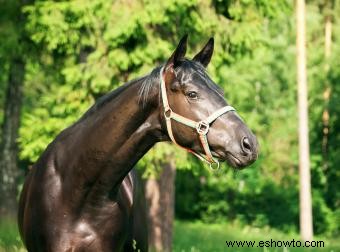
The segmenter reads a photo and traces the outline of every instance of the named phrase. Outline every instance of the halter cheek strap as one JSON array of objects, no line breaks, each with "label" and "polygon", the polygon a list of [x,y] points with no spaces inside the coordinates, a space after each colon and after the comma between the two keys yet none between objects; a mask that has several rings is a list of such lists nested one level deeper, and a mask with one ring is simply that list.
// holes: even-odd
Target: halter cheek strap
[{"label": "halter cheek strap", "polygon": [[[167,94],[166,87],[163,75],[164,67],[160,70],[160,82],[161,94],[164,111],[164,116],[166,121],[166,125],[169,137],[173,143],[191,153],[199,158],[199,159],[208,163],[212,169],[219,169],[219,161],[212,156],[207,138],[207,135],[209,131],[210,125],[213,122],[219,117],[224,114],[230,111],[236,111],[232,106],[226,106],[216,111],[204,120],[197,122],[182,116],[172,111],[169,105]],[[177,143],[174,137],[172,129],[171,120],[174,120],[189,127],[196,129],[199,136],[200,142],[205,153],[205,154],[198,153],[188,148],[182,146]]]}]

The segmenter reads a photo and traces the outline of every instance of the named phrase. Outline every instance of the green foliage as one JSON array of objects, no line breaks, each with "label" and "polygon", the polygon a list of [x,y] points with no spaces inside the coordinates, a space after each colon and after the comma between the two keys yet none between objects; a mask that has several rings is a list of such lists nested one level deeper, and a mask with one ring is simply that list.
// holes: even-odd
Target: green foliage
[{"label": "green foliage", "polygon": [[[98,97],[131,79],[146,74],[169,57],[179,39],[185,32],[189,34],[189,57],[197,52],[208,37],[214,36],[216,41],[213,59],[208,70],[214,80],[224,89],[229,103],[233,105],[257,136],[261,147],[260,159],[251,167],[241,172],[229,171],[224,165],[219,173],[213,173],[203,168],[202,164],[177,147],[163,143],[156,146],[138,164],[146,176],[157,176],[162,163],[174,159],[179,170],[176,182],[176,212],[179,218],[202,218],[206,221],[237,220],[243,225],[250,224],[260,227],[269,225],[288,231],[297,230],[298,216],[298,175],[295,60],[295,40],[294,9],[292,0],[267,1],[263,0],[172,0],[156,1],[146,0],[124,1],[91,0],[49,1],[34,1],[23,9],[27,19],[25,27],[18,27],[12,16],[18,16],[17,1],[6,1],[0,7],[0,12],[5,14],[0,16],[0,102],[3,102],[9,57],[18,52],[23,52],[27,55],[26,70],[25,97],[20,130],[20,161],[25,164],[35,162],[41,153],[60,131],[75,122]],[[311,152],[313,193],[314,197],[315,229],[317,233],[339,234],[340,176],[338,165],[340,161],[340,103],[339,95],[340,67],[338,57],[340,53],[340,25],[336,14],[340,13],[339,0],[332,6],[323,6],[324,1],[308,1],[308,53]],[[330,69],[325,72],[323,21],[326,14],[332,14],[334,25],[332,56],[328,61]],[[323,165],[325,161],[322,155],[322,112],[327,105],[331,112],[327,170]],[[33,50],[20,46],[18,40],[20,32],[28,36]],[[322,94],[327,83],[332,89],[329,105],[324,104]]]},{"label": "green foliage", "polygon": [[[265,182],[259,183],[259,178],[256,178],[256,171],[248,169],[241,174],[230,170],[225,171],[224,174],[210,175],[191,178],[189,186],[194,184],[193,191],[198,192],[189,198],[185,195],[180,194],[182,187],[176,188],[178,194],[177,198],[178,210],[177,209],[178,217],[182,218],[187,216],[197,218],[197,215],[207,222],[219,222],[232,221],[236,219],[243,225],[250,224],[259,227],[270,226],[278,228],[287,232],[296,229],[298,218],[298,193],[297,189],[279,187],[272,182]],[[176,185],[180,185],[188,180],[185,173],[179,172],[177,179],[180,181]]]},{"label": "green foliage", "polygon": [[20,1],[12,0],[14,1],[1,1],[0,8],[0,41],[0,65],[13,56],[24,52],[23,47],[22,39],[23,29],[20,25],[19,21],[21,13],[20,5],[21,5]]},{"label": "green foliage", "polygon": [[314,191],[313,194],[313,210],[314,228],[315,232],[321,234],[319,233],[334,234],[338,234],[340,233],[340,229],[338,224],[340,219],[339,220],[339,215],[337,216],[338,212],[337,211],[333,212],[332,211],[326,203],[324,198],[323,198],[321,193],[318,191]]}]

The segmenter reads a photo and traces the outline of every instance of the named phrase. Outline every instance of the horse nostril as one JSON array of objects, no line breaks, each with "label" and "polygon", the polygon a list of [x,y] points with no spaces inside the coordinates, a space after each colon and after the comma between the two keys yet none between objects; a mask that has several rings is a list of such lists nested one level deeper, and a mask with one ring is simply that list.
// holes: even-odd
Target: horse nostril
[{"label": "horse nostril", "polygon": [[244,137],[241,142],[241,146],[243,151],[248,154],[252,152],[251,145],[248,138],[246,137]]}]

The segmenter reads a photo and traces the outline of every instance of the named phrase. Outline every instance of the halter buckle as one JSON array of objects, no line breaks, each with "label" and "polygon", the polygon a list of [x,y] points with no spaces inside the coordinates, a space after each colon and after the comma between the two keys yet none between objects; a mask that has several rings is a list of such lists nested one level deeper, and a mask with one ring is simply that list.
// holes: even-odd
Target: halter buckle
[{"label": "halter buckle", "polygon": [[199,122],[198,123],[196,129],[199,134],[206,135],[208,133],[209,129],[209,124],[207,122],[201,121]]}]

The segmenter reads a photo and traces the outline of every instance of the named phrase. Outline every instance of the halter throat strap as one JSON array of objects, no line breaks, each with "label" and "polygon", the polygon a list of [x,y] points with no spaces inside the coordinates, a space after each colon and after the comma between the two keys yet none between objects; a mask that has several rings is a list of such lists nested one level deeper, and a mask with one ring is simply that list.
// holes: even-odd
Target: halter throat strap
[{"label": "halter throat strap", "polygon": [[[167,131],[170,138],[173,143],[191,153],[196,156],[201,160],[207,162],[212,169],[219,169],[219,161],[215,158],[213,156],[210,149],[207,137],[211,123],[213,123],[216,119],[224,114],[236,110],[231,106],[226,106],[219,109],[210,115],[204,120],[196,122],[188,118],[182,116],[176,113],[170,108],[167,95],[166,85],[164,79],[164,67],[162,67],[160,71],[160,85],[162,101],[164,111],[164,115],[166,122]],[[205,154],[198,153],[191,149],[184,147],[177,143],[175,139],[173,134],[171,121],[174,120],[189,127],[196,129],[199,136],[200,142]]]}]

